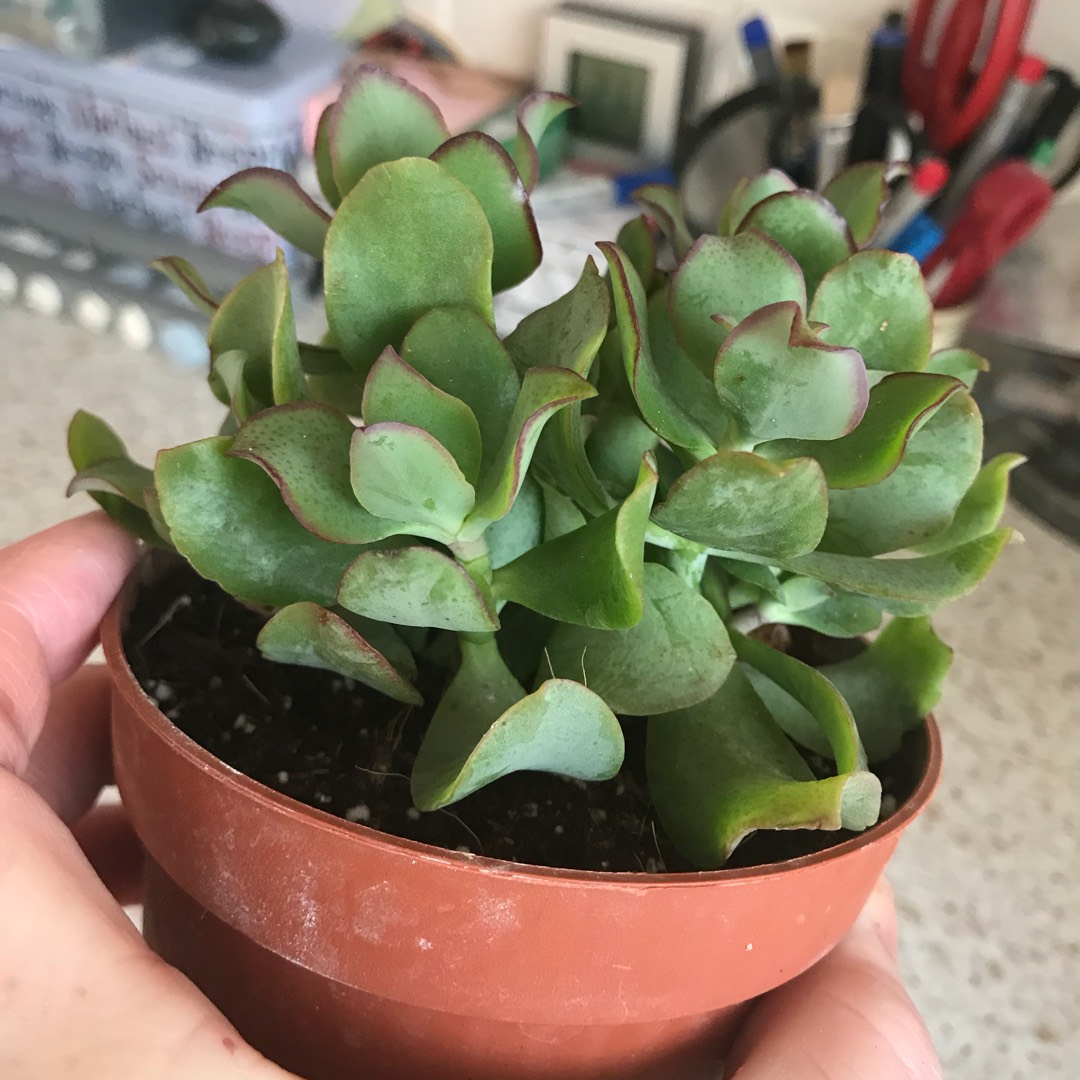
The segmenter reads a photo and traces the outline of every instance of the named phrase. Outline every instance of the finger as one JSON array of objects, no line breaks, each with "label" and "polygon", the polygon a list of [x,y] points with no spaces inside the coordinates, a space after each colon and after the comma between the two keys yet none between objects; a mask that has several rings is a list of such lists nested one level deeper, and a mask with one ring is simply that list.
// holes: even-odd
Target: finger
[{"label": "finger", "polygon": [[23,773],[44,722],[49,687],[70,675],[86,656],[97,637],[98,625],[129,570],[135,555],[135,542],[100,513],[66,522],[0,552],[0,767]]},{"label": "finger", "polygon": [[875,892],[853,929],[837,948],[806,973],[760,1000],[741,1031],[727,1062],[727,1080],[768,1080],[788,1076],[811,1080],[941,1080],[941,1068],[928,1031],[904,987],[895,960],[895,910],[886,885]]},{"label": "finger", "polygon": [[55,689],[40,733],[31,751],[23,778],[43,796],[60,818],[69,825],[78,820],[93,805],[103,786],[111,781],[112,770],[109,725],[111,682],[105,667],[98,665],[86,665]]},{"label": "finger", "polygon": [[135,541],[102,512],[96,512],[60,524],[0,551],[0,604],[11,604],[29,621],[42,648],[50,680],[53,684],[70,675],[84,660],[96,640],[99,623],[133,565],[137,549]]},{"label": "finger", "polygon": [[72,831],[75,838],[92,868],[118,903],[127,905],[141,902],[144,851],[122,806],[113,804],[96,806],[77,822]]}]

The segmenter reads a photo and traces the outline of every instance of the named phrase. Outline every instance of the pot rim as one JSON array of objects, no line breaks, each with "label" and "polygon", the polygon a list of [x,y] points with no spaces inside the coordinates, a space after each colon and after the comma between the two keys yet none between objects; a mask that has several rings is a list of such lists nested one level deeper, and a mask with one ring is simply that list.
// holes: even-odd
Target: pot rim
[{"label": "pot rim", "polygon": [[143,689],[131,669],[123,645],[121,627],[131,609],[137,589],[147,580],[147,559],[137,565],[101,623],[101,642],[114,687],[151,729],[177,753],[204,772],[215,774],[223,785],[269,810],[304,819],[311,828],[342,832],[364,846],[377,845],[389,847],[410,858],[439,863],[462,870],[519,875],[556,885],[674,888],[701,887],[773,877],[851,856],[864,848],[901,832],[922,810],[939,784],[942,766],[941,732],[932,713],[923,720],[927,737],[926,760],[922,776],[912,793],[884,820],[855,837],[807,855],[753,867],[649,874],[637,871],[590,871],[522,864],[472,853],[458,852],[401,837],[349,821],[303,803],[266,786],[217,758],[175,725]]}]

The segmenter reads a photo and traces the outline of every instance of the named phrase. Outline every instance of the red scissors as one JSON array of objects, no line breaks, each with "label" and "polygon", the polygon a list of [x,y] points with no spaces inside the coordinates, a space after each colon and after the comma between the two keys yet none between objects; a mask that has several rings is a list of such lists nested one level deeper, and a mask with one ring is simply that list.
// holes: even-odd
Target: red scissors
[{"label": "red scissors", "polygon": [[948,153],[970,137],[989,115],[1020,58],[1023,41],[1035,0],[953,0],[947,13],[948,0],[916,0],[909,24],[903,67],[903,87],[909,106],[922,115],[930,144],[939,152]]}]

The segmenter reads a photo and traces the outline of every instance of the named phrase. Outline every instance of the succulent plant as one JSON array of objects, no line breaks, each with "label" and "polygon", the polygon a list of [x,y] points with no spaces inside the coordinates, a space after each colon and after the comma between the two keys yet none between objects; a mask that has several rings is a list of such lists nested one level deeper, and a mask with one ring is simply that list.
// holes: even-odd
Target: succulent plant
[{"label": "succulent plant", "polygon": [[[416,807],[433,811],[517,770],[546,770],[586,780],[610,779],[623,765],[624,725],[646,725],[649,794],[673,843],[699,867],[718,866],[755,829],[869,827],[879,819],[882,787],[874,772],[935,704],[952,655],[929,625],[934,608],[973,589],[994,562],[1009,534],[997,528],[1014,456],[981,463],[981,420],[968,389],[984,362],[964,349],[931,353],[931,304],[917,265],[908,256],[858,248],[872,234],[886,191],[884,166],[856,166],[816,195],[775,172],[742,183],[725,208],[717,235],[692,239],[672,190],[651,185],[636,195],[645,212],[602,249],[606,278],[590,258],[574,288],[500,340],[493,327],[492,297],[535,271],[542,255],[528,196],[538,177],[536,141],[569,100],[539,93],[524,101],[512,153],[477,131],[451,138],[433,104],[378,68],[362,68],[322,118],[315,147],[318,176],[331,216],[284,173],[252,169],[224,181],[203,204],[250,210],[291,243],[324,260],[327,337],[317,345],[297,341],[284,258],[254,272],[220,300],[182,259],[157,264],[209,315],[210,387],[228,410],[219,435],[161,452],[152,471],[135,464],[104,422],[80,412],[69,432],[74,482],[147,543],[170,547],[243,602],[269,609],[257,644],[269,659],[341,672],[430,717],[410,783]],[[840,639],[878,631],[886,615],[892,619],[855,658],[815,669],[752,632],[761,623],[803,627]],[[422,701],[417,672],[454,657],[439,701]]]}]

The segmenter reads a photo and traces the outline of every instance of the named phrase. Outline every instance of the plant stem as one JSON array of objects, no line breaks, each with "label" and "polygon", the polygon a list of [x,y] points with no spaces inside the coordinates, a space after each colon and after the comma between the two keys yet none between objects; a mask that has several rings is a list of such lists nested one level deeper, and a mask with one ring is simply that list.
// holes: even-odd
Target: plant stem
[{"label": "plant stem", "polygon": [[699,591],[708,559],[708,553],[703,546],[687,541],[671,549],[663,550],[661,561],[695,591]]}]

